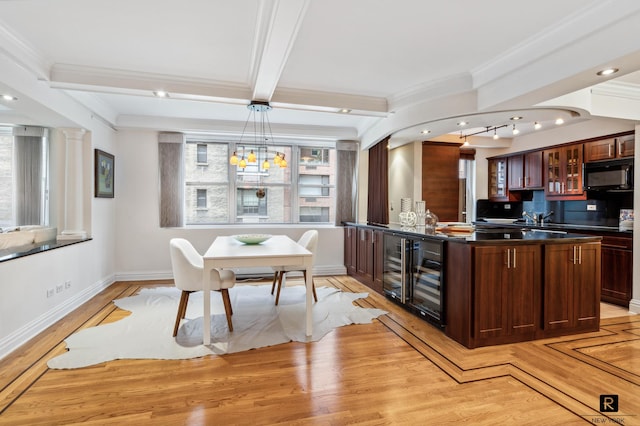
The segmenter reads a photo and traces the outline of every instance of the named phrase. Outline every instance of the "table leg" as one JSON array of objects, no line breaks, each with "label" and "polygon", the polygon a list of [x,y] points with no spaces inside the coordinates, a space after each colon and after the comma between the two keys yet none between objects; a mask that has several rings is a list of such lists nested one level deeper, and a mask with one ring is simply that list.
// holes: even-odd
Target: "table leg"
[{"label": "table leg", "polygon": [[210,270],[204,266],[203,271],[203,344],[207,346],[211,344],[210,319],[211,316],[210,281],[208,278],[210,274]]},{"label": "table leg", "polygon": [[306,336],[312,336],[313,330],[313,317],[312,313],[313,305],[313,284],[312,267],[307,264],[306,271],[306,283],[305,281],[306,288]]}]

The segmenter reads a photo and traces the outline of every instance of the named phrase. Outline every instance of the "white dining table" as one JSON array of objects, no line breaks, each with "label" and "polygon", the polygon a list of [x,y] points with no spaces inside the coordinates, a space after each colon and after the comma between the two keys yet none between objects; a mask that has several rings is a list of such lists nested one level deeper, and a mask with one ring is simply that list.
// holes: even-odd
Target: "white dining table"
[{"label": "white dining table", "polygon": [[313,257],[311,252],[285,235],[275,235],[260,244],[243,244],[231,236],[220,236],[216,238],[203,256],[203,283],[204,301],[203,344],[210,345],[211,341],[210,319],[211,311],[210,291],[211,287],[209,276],[212,269],[227,269],[247,267],[286,266],[302,265],[306,271],[306,336],[312,336],[312,278]]}]

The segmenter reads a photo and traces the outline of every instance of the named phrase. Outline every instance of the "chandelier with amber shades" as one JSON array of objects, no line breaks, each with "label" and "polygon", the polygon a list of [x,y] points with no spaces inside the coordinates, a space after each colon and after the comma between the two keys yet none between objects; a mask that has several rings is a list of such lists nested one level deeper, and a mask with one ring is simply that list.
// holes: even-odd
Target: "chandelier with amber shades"
[{"label": "chandelier with amber shades", "polygon": [[[268,102],[260,101],[252,101],[247,107],[249,110],[249,114],[245,123],[240,140],[238,145],[241,145],[249,123],[253,122],[254,145],[258,147],[267,147],[269,141],[273,141],[273,138],[267,112],[272,109]],[[251,149],[245,160],[244,151],[239,158],[236,150],[230,158],[230,164],[242,169],[246,168],[247,163],[256,163],[258,160],[256,153]],[[284,153],[276,152],[273,159],[273,163],[282,168],[287,168],[287,163]],[[261,165],[262,170],[268,170],[270,167],[269,159],[266,155]]]}]

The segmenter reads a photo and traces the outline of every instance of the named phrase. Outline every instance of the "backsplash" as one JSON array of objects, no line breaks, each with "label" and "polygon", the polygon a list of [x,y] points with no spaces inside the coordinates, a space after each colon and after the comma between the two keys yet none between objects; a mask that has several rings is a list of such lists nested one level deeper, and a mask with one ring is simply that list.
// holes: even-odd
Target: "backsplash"
[{"label": "backsplash", "polygon": [[547,222],[592,226],[619,226],[621,209],[633,209],[633,192],[588,192],[588,200],[578,201],[566,201],[546,200],[544,191],[532,191],[531,201],[513,202],[492,202],[488,200],[477,200],[476,218],[521,218],[523,212],[543,214],[553,211],[553,214]]},{"label": "backsplash", "polygon": [[633,192],[618,193],[610,192],[588,192],[588,200],[576,201],[555,201],[545,200],[544,191],[533,191],[533,196],[531,201],[526,201],[522,202],[523,211],[530,212],[541,213],[554,212],[550,219],[550,222],[593,226],[618,226],[621,209],[633,209]]}]

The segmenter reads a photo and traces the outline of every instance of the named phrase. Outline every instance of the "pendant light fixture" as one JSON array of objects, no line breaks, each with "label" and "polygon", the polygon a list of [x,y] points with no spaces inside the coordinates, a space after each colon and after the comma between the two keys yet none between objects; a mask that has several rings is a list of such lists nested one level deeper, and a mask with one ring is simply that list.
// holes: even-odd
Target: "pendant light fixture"
[{"label": "pendant light fixture", "polygon": [[[245,161],[244,154],[244,145],[243,148],[243,155],[239,158],[236,150],[234,151],[229,160],[230,165],[235,165],[240,168],[246,168],[247,163],[256,163],[260,160],[261,152],[264,152],[264,158],[260,164],[260,169],[265,170],[271,169],[268,157],[268,142],[273,140],[273,138],[267,112],[272,109],[268,102],[260,101],[251,101],[247,107],[249,110],[249,114],[245,123],[243,129],[238,146],[242,145],[246,130],[250,122],[253,122],[254,146],[250,151]],[[273,163],[284,169],[287,165],[284,153],[276,152]],[[254,152],[256,148],[258,153]]]}]

